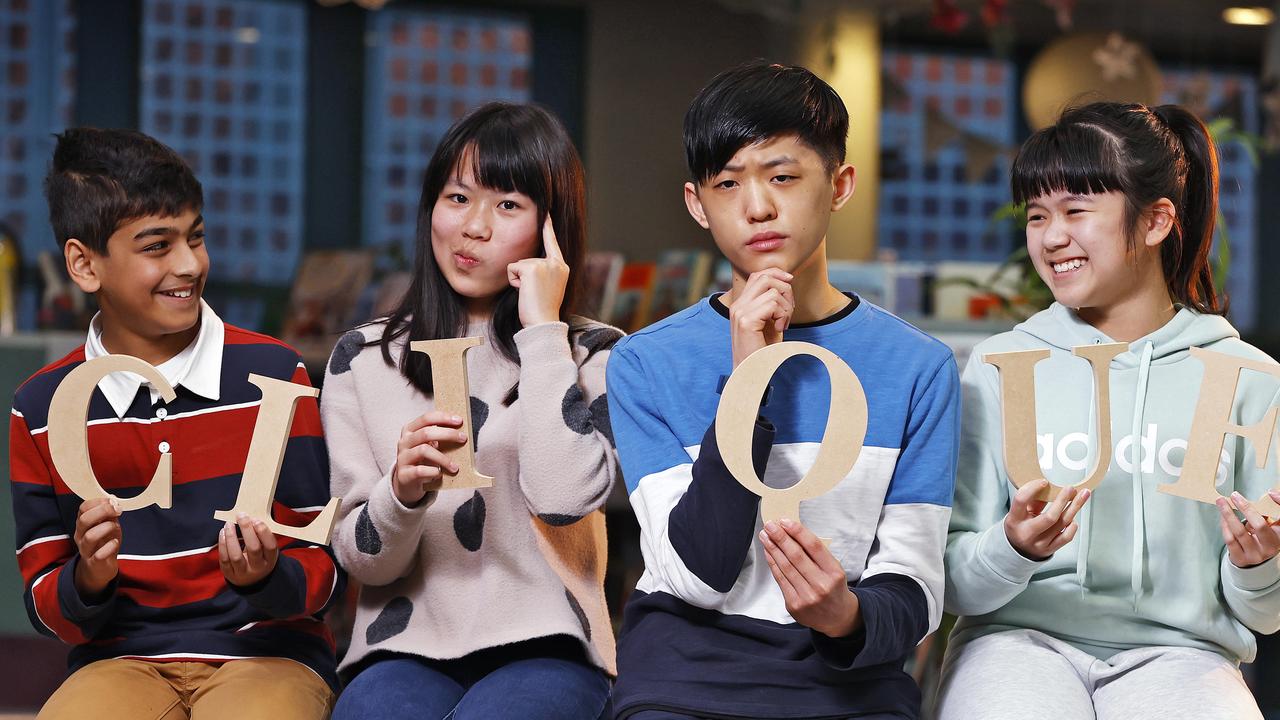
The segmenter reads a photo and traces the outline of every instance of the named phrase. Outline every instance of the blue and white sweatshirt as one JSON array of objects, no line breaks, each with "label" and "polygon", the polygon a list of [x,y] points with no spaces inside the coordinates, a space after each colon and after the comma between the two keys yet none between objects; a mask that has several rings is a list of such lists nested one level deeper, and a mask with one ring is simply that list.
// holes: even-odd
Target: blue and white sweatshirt
[{"label": "blue and white sweatshirt", "polygon": [[[632,506],[639,522],[645,570],[627,606],[618,648],[619,677],[612,696],[618,719],[647,708],[718,717],[827,718],[876,713],[918,717],[919,689],[901,667],[918,643],[937,626],[942,612],[943,558],[956,463],[959,410],[958,376],[948,347],[878,307],[855,298],[844,310],[818,323],[791,325],[784,338],[818,344],[839,355],[857,374],[867,396],[869,422],[863,448],[852,471],[833,491],[801,503],[799,521],[828,542],[861,606],[862,628],[849,637],[833,639],[797,623],[788,613],[756,536],[761,529],[758,497],[741,487],[726,469],[716,448],[714,422],[722,379],[733,369],[727,311],[716,295],[618,342],[609,361],[607,377],[610,417]],[[798,482],[816,458],[828,416],[830,389],[826,368],[814,357],[788,359],[774,376],[757,425],[753,453],[756,471],[768,486],[785,487]]]}]

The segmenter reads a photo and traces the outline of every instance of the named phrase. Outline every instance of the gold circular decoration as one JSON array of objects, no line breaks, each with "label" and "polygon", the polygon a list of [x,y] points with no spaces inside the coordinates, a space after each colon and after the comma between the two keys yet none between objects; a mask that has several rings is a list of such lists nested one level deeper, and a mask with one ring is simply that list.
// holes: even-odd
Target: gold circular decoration
[{"label": "gold circular decoration", "polygon": [[1096,101],[1136,102],[1151,105],[1159,103],[1161,80],[1159,69],[1150,53],[1144,46],[1117,33],[1079,33],[1063,37],[1048,45],[1032,62],[1027,71],[1022,88],[1022,100],[1027,122],[1034,131],[1055,123],[1063,110],[1069,107]]}]

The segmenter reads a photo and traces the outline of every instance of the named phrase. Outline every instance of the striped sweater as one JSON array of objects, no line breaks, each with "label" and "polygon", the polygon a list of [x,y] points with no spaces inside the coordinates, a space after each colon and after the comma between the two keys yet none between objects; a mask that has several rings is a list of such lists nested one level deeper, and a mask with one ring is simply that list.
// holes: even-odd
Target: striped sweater
[{"label": "striped sweater", "polygon": [[[727,309],[713,297],[624,339],[615,346],[607,371],[610,415],[629,495],[639,523],[645,570],[627,606],[618,647],[619,676],[612,702],[619,719],[649,709],[716,717],[830,718],[881,714],[912,718],[919,714],[920,694],[902,665],[917,643],[938,625],[942,611],[943,555],[954,479],[959,406],[957,370],[950,351],[942,344],[879,308],[855,298],[843,311],[816,323],[790,325],[784,339],[811,342],[833,351],[852,367],[865,391],[869,418],[864,446],[851,472],[830,492],[800,503],[799,520],[828,543],[859,600],[863,628],[849,637],[833,639],[799,624],[789,614],[759,542],[759,498],[741,487],[728,471],[715,445],[719,379],[733,370]],[[755,432],[753,454],[757,472],[772,488],[792,485],[813,465],[825,430],[831,389],[826,368],[814,357],[788,360],[773,377]]]},{"label": "striped sweater", "polygon": [[[159,661],[185,660],[215,662],[247,657],[284,657],[307,665],[337,690],[333,638],[320,618],[344,582],[328,549],[282,537],[278,564],[271,575],[253,588],[236,588],[227,583],[218,564],[217,539],[222,523],[213,518],[214,511],[234,506],[260,402],[260,391],[246,381],[250,372],[304,385],[310,382],[295,350],[271,338],[220,323],[222,338],[203,351],[221,352],[217,400],[206,399],[179,383],[174,402],[153,404],[148,386],[141,386],[120,417],[99,387],[89,403],[88,446],[94,473],[106,491],[126,498],[142,490],[153,474],[163,443],[173,455],[173,506],[165,511],[153,505],[121,516],[122,534],[118,575],[99,604],[86,605],[73,584],[79,558],[73,538],[80,499],[70,491],[53,467],[48,447],[47,412],[59,382],[86,359],[84,345],[34,375],[16,392],[10,423],[10,475],[20,569],[27,611],[36,630],[75,646],[68,657],[71,671],[100,659],[122,657]],[[272,508],[276,521],[305,526],[328,501],[328,463],[315,399],[299,400]]]}]

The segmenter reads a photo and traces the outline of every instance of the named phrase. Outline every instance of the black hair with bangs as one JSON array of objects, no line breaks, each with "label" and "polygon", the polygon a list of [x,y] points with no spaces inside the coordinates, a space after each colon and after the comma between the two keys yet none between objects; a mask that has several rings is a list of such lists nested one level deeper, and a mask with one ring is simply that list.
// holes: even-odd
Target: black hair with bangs
[{"label": "black hair with bangs", "polygon": [[689,171],[696,184],[705,183],[721,171],[739,150],[772,137],[795,133],[800,141],[820,155],[829,173],[844,162],[849,121],[847,109],[839,96],[829,85],[806,68],[769,63],[763,60],[756,60],[720,73],[695,97],[684,118],[683,137]]},{"label": "black hair with bangs", "polygon": [[1151,107],[1134,103],[1097,102],[1065,111],[1057,123],[1034,133],[1023,145],[1013,163],[1011,185],[1014,200],[1021,205],[1050,193],[1094,194],[1115,191],[1125,196],[1125,240],[1130,249],[1135,248],[1137,223],[1158,199],[1168,198],[1175,208],[1174,227],[1161,246],[1161,264],[1171,297],[1183,305],[1205,314],[1226,314],[1228,300],[1217,293],[1208,259],[1217,218],[1218,170],[1215,146],[1204,124],[1192,113],[1176,104]]},{"label": "black hair with bangs", "polygon": [[[539,212],[538,229],[549,214],[563,257],[571,271],[559,317],[568,322],[577,296],[577,281],[585,250],[585,182],[580,158],[562,123],[548,111],[536,105],[493,102],[477,108],[453,125],[437,145],[426,171],[417,216],[414,268],[411,284],[399,306],[389,315],[382,336],[367,345],[380,344],[384,360],[392,365],[391,342],[407,334],[409,342],[459,337],[467,328],[467,313],[463,298],[449,284],[435,260],[431,238],[431,214],[447,182],[459,172],[459,164],[467,160],[479,185],[503,192],[519,192],[531,197]],[[497,349],[512,362],[519,362],[514,336],[522,327],[518,314],[518,290],[509,286],[498,292],[491,322]],[[404,351],[398,364],[403,375],[424,394],[432,394],[430,362],[426,354]]]}]

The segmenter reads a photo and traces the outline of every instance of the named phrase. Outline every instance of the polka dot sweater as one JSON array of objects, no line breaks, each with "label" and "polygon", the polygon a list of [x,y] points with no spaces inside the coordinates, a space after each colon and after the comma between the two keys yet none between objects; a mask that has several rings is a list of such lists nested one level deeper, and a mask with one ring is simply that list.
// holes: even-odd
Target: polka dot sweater
[{"label": "polka dot sweater", "polygon": [[[615,674],[614,640],[603,591],[606,539],[602,508],[617,472],[605,394],[605,369],[610,348],[622,335],[615,328],[583,320],[570,331],[565,323],[547,323],[526,328],[514,335],[521,364],[504,359],[490,340],[467,352],[473,444],[478,472],[495,477],[492,488],[434,491],[417,507],[407,508],[394,497],[390,478],[402,427],[433,406],[397,369],[404,342],[392,346],[396,367],[386,365],[378,346],[361,346],[382,336],[382,323],[351,331],[341,338],[329,361],[320,404],[330,458],[332,493],[344,499],[332,542],[338,561],[361,586],[351,645],[339,669],[345,671],[373,652],[388,651],[438,659],[458,658],[479,650],[554,634],[579,638],[590,661],[610,674]],[[488,335],[488,325],[472,325],[467,335]]]}]

